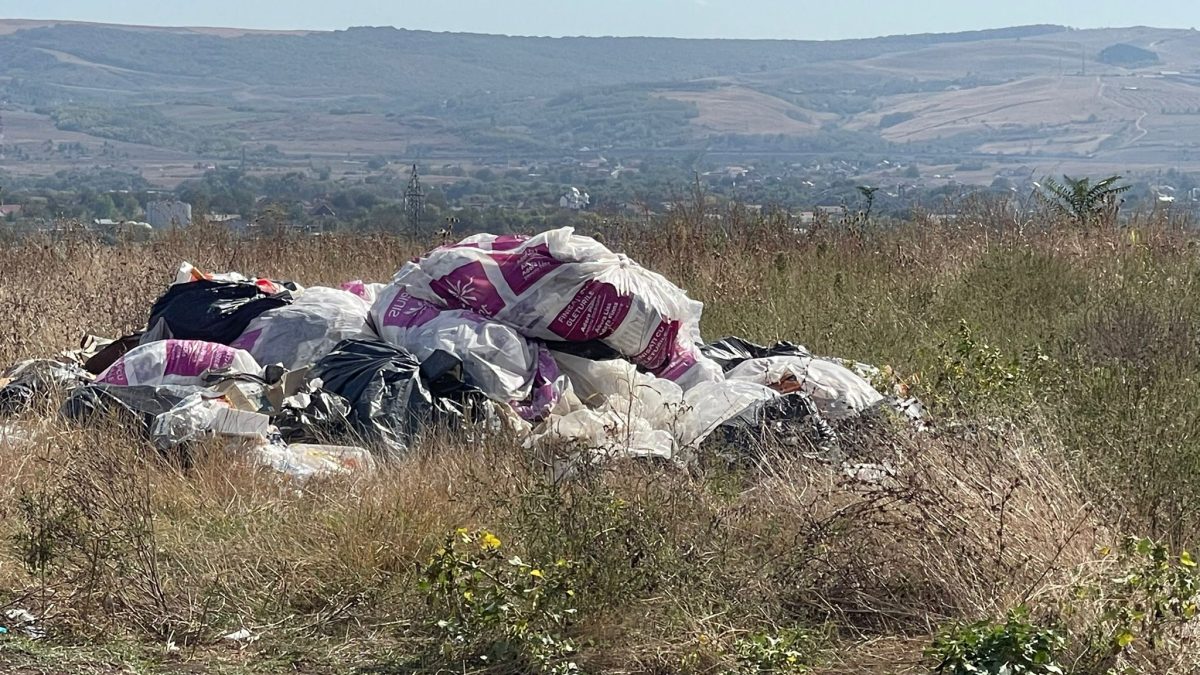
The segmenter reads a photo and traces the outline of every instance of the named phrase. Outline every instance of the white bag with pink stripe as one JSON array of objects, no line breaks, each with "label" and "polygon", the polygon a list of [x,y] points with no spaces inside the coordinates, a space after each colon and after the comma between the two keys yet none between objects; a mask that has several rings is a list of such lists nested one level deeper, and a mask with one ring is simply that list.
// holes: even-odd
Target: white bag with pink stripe
[{"label": "white bag with pink stripe", "polygon": [[531,237],[479,235],[437,249],[399,269],[392,283],[414,296],[446,308],[470,310],[508,326],[527,337],[547,341],[584,342],[598,340],[658,376],[674,380],[686,389],[700,382],[724,379],[718,366],[701,355],[695,345],[700,341],[699,322],[703,306],[662,276],[644,268],[622,254],[616,254],[592,238],[574,234],[573,228],[560,228]]}]

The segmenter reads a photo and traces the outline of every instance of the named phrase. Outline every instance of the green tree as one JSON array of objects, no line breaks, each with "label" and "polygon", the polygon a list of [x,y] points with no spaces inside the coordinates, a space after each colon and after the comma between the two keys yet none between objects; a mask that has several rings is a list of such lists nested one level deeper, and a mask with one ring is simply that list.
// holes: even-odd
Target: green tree
[{"label": "green tree", "polygon": [[91,214],[96,218],[105,219],[115,219],[119,216],[118,211],[111,197],[107,194],[97,194],[87,202],[86,207]]}]

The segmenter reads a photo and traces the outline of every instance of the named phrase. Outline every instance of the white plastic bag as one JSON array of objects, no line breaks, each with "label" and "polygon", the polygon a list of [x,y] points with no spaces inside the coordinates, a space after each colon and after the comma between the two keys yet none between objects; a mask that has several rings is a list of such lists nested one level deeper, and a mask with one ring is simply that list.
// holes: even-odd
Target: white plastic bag
[{"label": "white plastic bag", "polygon": [[668,431],[653,428],[642,418],[621,415],[611,410],[578,410],[565,415],[552,418],[530,441],[530,445],[543,447],[558,444],[586,450],[598,459],[655,457],[669,459],[675,457],[675,440]]},{"label": "white plastic bag", "polygon": [[564,444],[588,449],[598,457],[647,457],[676,458],[678,445],[674,436],[677,417],[684,408],[684,393],[676,383],[641,372],[631,363],[620,359],[597,361],[561,353],[554,353],[554,358],[571,383],[573,392],[588,408],[551,418],[531,440],[531,445]]},{"label": "white plastic bag", "polygon": [[261,375],[262,369],[253,357],[246,351],[215,343],[187,340],[164,340],[141,345],[132,349],[118,359],[97,378],[98,383],[122,386],[151,385],[168,385],[201,386],[205,384],[202,377],[205,372],[221,370],[239,374]]},{"label": "white plastic bag", "polygon": [[884,397],[856,372],[829,359],[797,356],[773,356],[743,362],[728,372],[726,377],[731,380],[752,382],[784,391],[799,390],[811,396],[824,417],[831,419],[840,419],[853,416],[879,403]]},{"label": "white plastic bag", "polygon": [[586,405],[597,410],[611,410],[621,417],[632,417],[646,420],[651,429],[673,431],[676,419],[684,406],[684,392],[679,385],[666,379],[639,372],[634,364],[619,359],[598,361],[561,353],[553,353],[560,369],[570,380],[574,394]]},{"label": "white plastic bag", "polygon": [[267,311],[252,320],[239,338],[231,343],[232,347],[246,350],[262,365],[280,363],[289,370],[294,370],[314,363],[330,352],[339,341],[359,335],[367,322],[369,304],[349,291],[325,287],[310,287],[298,295],[292,304]]},{"label": "white plastic bag", "polygon": [[399,269],[392,283],[407,287],[412,295],[451,309],[469,309],[512,327],[527,337],[544,340],[582,342],[599,339],[634,362],[673,380],[688,382],[712,379],[711,373],[706,377],[688,377],[692,370],[707,360],[692,346],[700,341],[699,322],[703,306],[662,276],[644,268],[623,255],[612,252],[592,238],[575,235],[572,228],[560,228],[531,237],[479,235],[437,249]]},{"label": "white plastic bag", "polygon": [[779,393],[765,386],[753,382],[730,380],[726,381],[702,383],[687,391],[684,397],[684,409],[676,425],[676,437],[681,446],[696,447],[721,425],[757,403],[777,397]]},{"label": "white plastic bag", "polygon": [[467,381],[494,399],[512,404],[525,419],[539,419],[547,415],[562,394],[567,382],[559,375],[557,365],[544,346],[526,338],[510,327],[469,310],[443,308],[409,294],[403,286],[393,284],[382,291],[371,309],[371,324],[382,341],[407,350],[422,362],[438,349],[451,353],[463,361]]}]

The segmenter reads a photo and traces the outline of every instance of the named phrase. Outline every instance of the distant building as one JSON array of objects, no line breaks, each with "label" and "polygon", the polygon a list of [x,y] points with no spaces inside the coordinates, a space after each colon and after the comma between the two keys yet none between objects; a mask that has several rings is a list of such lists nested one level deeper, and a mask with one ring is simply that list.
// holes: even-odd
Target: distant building
[{"label": "distant building", "polygon": [[336,218],[336,212],[328,202],[321,200],[313,205],[308,211],[310,216],[320,218]]},{"label": "distant building", "polygon": [[176,200],[168,201],[153,201],[148,203],[146,207],[146,219],[155,229],[162,229],[174,226],[181,227],[188,227],[192,221],[192,208],[190,204]]},{"label": "distant building", "polygon": [[559,203],[560,208],[572,210],[584,210],[590,203],[590,196],[585,192],[581,192],[577,187],[572,187],[569,191],[560,198]]},{"label": "distant building", "polygon": [[20,212],[22,208],[22,206],[18,204],[13,204],[9,205],[0,205],[0,218],[4,218],[10,216],[14,216]]},{"label": "distant building", "polygon": [[213,213],[204,215],[204,221],[209,224],[213,224],[222,225],[237,230],[244,229],[247,225],[247,221],[239,214],[227,214]]}]

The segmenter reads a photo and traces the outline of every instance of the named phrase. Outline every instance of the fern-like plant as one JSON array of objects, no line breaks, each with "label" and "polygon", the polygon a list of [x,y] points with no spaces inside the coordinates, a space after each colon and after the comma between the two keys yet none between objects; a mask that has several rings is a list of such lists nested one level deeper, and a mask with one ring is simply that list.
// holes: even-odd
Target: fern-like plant
[{"label": "fern-like plant", "polygon": [[1130,189],[1131,185],[1117,185],[1123,176],[1113,175],[1093,183],[1089,177],[1074,179],[1069,176],[1064,175],[1061,183],[1052,177],[1045,178],[1038,193],[1044,203],[1055,212],[1085,227],[1095,224],[1115,221],[1117,208],[1119,204],[1118,196]]}]

